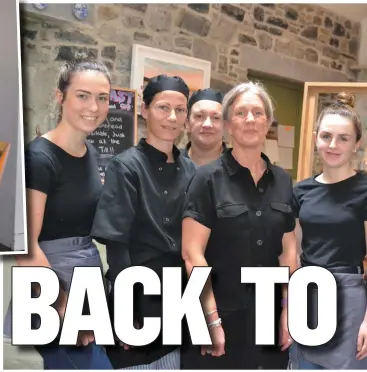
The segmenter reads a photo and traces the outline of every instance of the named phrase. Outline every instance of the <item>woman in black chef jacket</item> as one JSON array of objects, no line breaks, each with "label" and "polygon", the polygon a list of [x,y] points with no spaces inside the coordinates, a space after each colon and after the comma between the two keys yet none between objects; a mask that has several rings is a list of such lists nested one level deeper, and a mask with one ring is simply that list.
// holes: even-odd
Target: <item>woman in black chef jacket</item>
[{"label": "woman in black chef jacket", "polygon": [[[366,253],[367,209],[367,174],[353,170],[352,160],[359,147],[362,136],[362,125],[360,117],[354,109],[354,96],[347,93],[340,93],[335,103],[324,109],[317,120],[316,135],[316,146],[323,165],[322,173],[302,181],[294,187],[293,209],[297,220],[296,234],[302,237],[300,262],[302,266],[321,266],[332,272],[338,285],[337,329],[333,338],[325,344],[317,347],[306,347],[295,343],[291,349],[292,369],[367,369],[367,304],[366,285],[362,276],[362,263]],[[309,307],[312,312],[316,308]]]},{"label": "woman in black chef jacket", "polygon": [[[192,161],[182,156],[174,143],[183,128],[186,119],[189,90],[184,81],[179,77],[169,77],[161,75],[151,79],[143,91],[143,100],[141,112],[147,123],[147,137],[140,140],[139,144],[125,151],[112,159],[106,174],[105,184],[97,208],[92,234],[97,240],[106,245],[109,268],[108,277],[113,284],[121,270],[131,266],[146,266],[155,271],[162,279],[162,267],[182,267],[181,248],[181,219],[186,187],[196,168]],[[125,368],[136,369],[180,369],[180,355],[178,347],[162,346],[162,339],[160,335],[157,340],[148,346],[131,348],[118,345],[106,348],[109,357],[115,369]],[[136,295],[134,304],[137,324],[141,324],[143,318],[149,316],[162,316],[161,296],[144,296],[140,290]],[[110,302],[113,310],[113,299],[111,295]]]},{"label": "woman in black chef jacket", "polygon": [[255,346],[255,288],[253,284],[241,284],[241,267],[266,267],[289,266],[292,273],[296,267],[296,257],[295,222],[290,205],[292,198],[292,179],[286,171],[272,164],[262,150],[266,135],[273,120],[273,109],[271,100],[262,86],[248,81],[235,87],[224,97],[222,113],[224,123],[233,143],[233,149],[227,149],[219,159],[213,163],[199,167],[188,189],[187,200],[183,216],[183,228],[182,253],[189,276],[194,266],[212,266],[211,275],[203,292],[201,299],[213,345],[209,347],[190,346],[183,350],[182,357],[182,369],[286,369],[288,364],[288,348],[291,342],[287,326],[287,307],[282,307],[287,301],[287,288],[275,285],[275,346]]},{"label": "woman in black chef jacket", "polygon": [[186,129],[190,140],[181,152],[185,156],[189,158],[198,166],[209,163],[217,159],[227,147],[223,139],[223,134],[224,130],[222,122],[222,108],[223,94],[219,91],[209,88],[205,89],[200,89],[193,93],[190,98],[188,104],[188,116],[186,122]]}]

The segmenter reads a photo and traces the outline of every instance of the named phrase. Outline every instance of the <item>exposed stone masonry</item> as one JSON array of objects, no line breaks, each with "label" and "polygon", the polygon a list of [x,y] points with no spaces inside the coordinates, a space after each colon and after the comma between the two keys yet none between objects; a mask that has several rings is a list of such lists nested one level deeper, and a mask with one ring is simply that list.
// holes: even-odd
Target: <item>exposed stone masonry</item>
[{"label": "exposed stone masonry", "polygon": [[26,18],[21,22],[25,93],[24,103],[26,110],[25,122],[30,128],[29,135],[34,136],[36,124],[43,132],[52,126],[52,116],[46,116],[49,110],[58,68],[66,60],[76,57],[86,57],[99,58],[108,64],[113,77],[113,83],[122,86],[129,86],[130,78],[132,44],[137,43],[212,61],[212,78],[211,85],[225,92],[237,83],[247,79],[247,67],[239,64],[241,57],[241,45],[246,45],[256,49],[271,52],[312,65],[343,72],[348,80],[354,80],[355,76],[349,69],[349,65],[356,63],[360,31],[360,24],[329,13],[317,5],[283,4],[181,4],[177,5],[143,4],[96,4],[94,9],[96,13],[94,28],[77,21],[72,23]]}]

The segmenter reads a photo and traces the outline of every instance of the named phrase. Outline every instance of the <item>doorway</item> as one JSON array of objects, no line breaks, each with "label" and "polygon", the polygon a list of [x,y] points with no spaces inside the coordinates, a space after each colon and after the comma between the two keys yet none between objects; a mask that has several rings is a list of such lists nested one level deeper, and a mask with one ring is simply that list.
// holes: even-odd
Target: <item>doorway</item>
[{"label": "doorway", "polygon": [[297,178],[298,158],[300,142],[301,122],[303,100],[304,84],[302,83],[290,81],[282,78],[264,75],[258,73],[254,71],[249,71],[248,75],[248,79],[252,81],[258,81],[264,85],[273,100],[274,106],[274,116],[280,125],[290,126],[294,126],[294,135],[295,135],[292,161],[293,165],[292,169],[286,169],[291,175],[294,182]]}]

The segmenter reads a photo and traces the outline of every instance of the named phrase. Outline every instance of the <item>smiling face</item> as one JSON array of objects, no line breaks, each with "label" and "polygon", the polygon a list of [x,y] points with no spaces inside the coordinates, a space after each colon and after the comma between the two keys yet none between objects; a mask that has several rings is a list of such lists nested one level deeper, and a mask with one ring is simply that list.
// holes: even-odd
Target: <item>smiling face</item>
[{"label": "smiling face", "polygon": [[143,116],[146,120],[148,129],[158,140],[174,142],[178,136],[179,136],[183,128],[187,115],[187,98],[182,93],[175,91],[168,91],[168,90],[156,94],[148,107],[143,102],[141,111]]},{"label": "smiling face", "polygon": [[217,144],[222,142],[223,132],[223,127],[221,118],[222,116],[222,106],[220,103],[210,100],[200,100],[193,105],[190,111],[190,114],[186,124],[187,131],[190,133],[191,141],[202,147],[209,147],[216,146]]},{"label": "smiling face", "polygon": [[259,96],[250,91],[247,91],[239,96],[234,102],[231,108],[231,113],[229,121],[226,123],[228,132],[232,137],[234,142],[243,147],[257,148],[263,144],[269,128],[269,120],[266,115],[264,104]]},{"label": "smiling face", "polygon": [[321,121],[318,131],[316,141],[316,145],[320,156],[326,166],[333,168],[339,168],[347,164],[351,161],[353,154],[358,148],[359,144],[356,140],[356,133],[355,128],[350,118],[336,114],[326,114]]},{"label": "smiling face", "polygon": [[59,89],[57,92],[57,99],[62,108],[62,112],[61,121],[71,126],[75,129],[83,132],[87,134],[94,131],[106,119],[109,109],[109,102],[110,84],[104,73],[93,71],[84,71],[73,74],[68,87],[64,95]]}]

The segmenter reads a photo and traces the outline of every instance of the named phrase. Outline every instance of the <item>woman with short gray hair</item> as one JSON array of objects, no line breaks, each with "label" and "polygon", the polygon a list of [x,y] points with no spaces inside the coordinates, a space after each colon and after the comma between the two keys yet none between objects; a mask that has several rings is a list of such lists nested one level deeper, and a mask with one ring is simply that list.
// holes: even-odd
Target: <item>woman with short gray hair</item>
[{"label": "woman with short gray hair", "polygon": [[288,364],[288,348],[292,342],[288,332],[287,319],[287,288],[276,285],[274,311],[275,315],[274,346],[260,346],[255,344],[255,284],[241,284],[241,267],[266,267],[289,266],[292,273],[297,267],[296,241],[294,231],[295,221],[290,206],[292,198],[292,178],[286,171],[272,164],[262,150],[266,135],[273,120],[273,104],[265,89],[259,83],[247,82],[234,87],[225,97],[223,103],[223,116],[224,124],[232,140],[233,148],[227,149],[217,161],[199,168],[188,187],[186,204],[183,216],[183,230],[182,253],[189,276],[194,266],[212,266],[211,275],[203,291],[201,299],[213,345],[199,347],[190,345],[182,350],[182,369],[286,369]]}]

